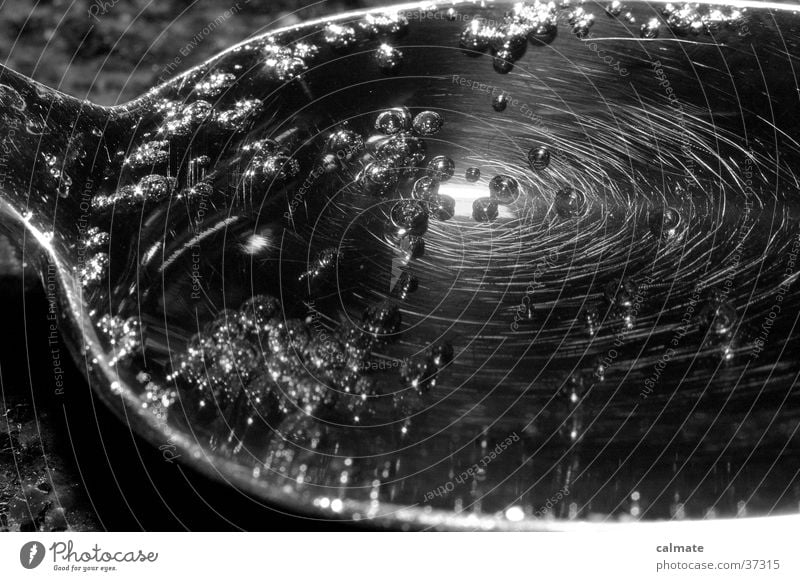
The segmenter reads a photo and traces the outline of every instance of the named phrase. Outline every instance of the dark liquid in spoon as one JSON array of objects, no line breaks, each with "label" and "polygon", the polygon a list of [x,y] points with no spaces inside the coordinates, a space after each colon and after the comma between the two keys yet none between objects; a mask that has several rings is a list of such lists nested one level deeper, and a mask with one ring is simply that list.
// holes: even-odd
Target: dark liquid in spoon
[{"label": "dark liquid in spoon", "polygon": [[[790,477],[773,471],[778,458],[794,458],[797,288],[798,216],[791,193],[796,146],[754,111],[763,110],[745,78],[737,101],[721,97],[710,111],[699,105],[726,80],[717,44],[756,34],[740,11],[680,7],[643,20],[617,6],[563,8],[538,3],[503,16],[475,8],[389,15],[298,30],[244,44],[147,96],[128,112],[129,129],[104,137],[115,156],[93,201],[92,227],[83,237],[85,292],[123,380],[141,391],[142,405],[207,448],[252,470],[252,476],[322,509],[379,517],[388,506],[424,504],[469,513],[503,513],[512,522],[528,516],[696,517],[768,512],[797,505]],[[686,72],[703,56],[713,69],[702,82]],[[608,51],[603,39],[628,36]]]}]

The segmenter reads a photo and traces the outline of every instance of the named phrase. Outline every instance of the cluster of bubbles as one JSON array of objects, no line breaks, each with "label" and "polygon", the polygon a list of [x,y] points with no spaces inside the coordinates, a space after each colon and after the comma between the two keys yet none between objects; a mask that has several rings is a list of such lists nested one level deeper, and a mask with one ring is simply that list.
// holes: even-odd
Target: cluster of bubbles
[{"label": "cluster of bubbles", "polygon": [[[666,24],[674,34],[682,36],[702,34],[713,35],[724,29],[728,29],[744,35],[747,31],[747,8],[710,6],[702,6],[698,4],[690,3],[675,4],[667,3],[662,9],[662,15]],[[644,26],[642,30],[643,36],[645,31]]]},{"label": "cluster of bubbles", "polygon": [[108,340],[113,356],[109,361],[110,365],[115,365],[117,362],[122,361],[136,354],[140,348],[141,340],[141,332],[139,320],[133,317],[124,320],[116,316],[106,314],[100,320],[98,324],[98,328]]},{"label": "cluster of bubbles", "polygon": [[546,3],[537,1],[533,3],[517,3],[505,16],[503,22],[499,24],[490,23],[476,17],[467,24],[460,37],[460,46],[470,54],[482,53],[491,50],[495,70],[500,73],[507,73],[511,71],[516,61],[523,56],[528,42],[539,44],[549,42],[554,38],[557,28],[558,10],[553,2]]},{"label": "cluster of bubbles", "polygon": [[269,74],[279,81],[288,81],[296,78],[305,73],[319,53],[319,47],[303,42],[299,42],[289,46],[278,44],[273,41],[264,46],[264,64]]},{"label": "cluster of bubbles", "polygon": [[[381,411],[382,400],[391,400],[393,412],[407,415],[420,409],[422,398],[436,387],[441,372],[454,360],[453,347],[447,343],[432,345],[380,372],[398,380],[405,390],[385,398],[373,362],[381,349],[401,337],[403,322],[399,305],[421,286],[409,265],[425,255],[425,236],[432,220],[447,221],[455,216],[455,201],[441,185],[455,179],[457,168],[468,184],[482,180],[478,167],[458,168],[453,158],[429,153],[426,138],[438,135],[446,125],[440,112],[426,109],[414,114],[404,106],[380,110],[368,131],[359,132],[343,124],[325,136],[319,159],[326,172],[347,174],[356,193],[387,201],[384,221],[402,258],[399,274],[393,275],[389,299],[365,306],[360,320],[335,323],[329,333],[321,334],[313,319],[291,316],[274,296],[254,295],[237,310],[224,310],[188,341],[167,379],[178,391],[143,380],[143,405],[161,416],[178,400],[198,425],[223,419],[244,430],[260,418],[267,423],[306,416],[359,425]],[[215,155],[189,154],[185,179],[169,166],[183,155],[187,143],[198,136],[242,134],[265,108],[261,99],[224,97],[239,79],[232,71],[220,69],[190,81],[191,98],[165,98],[156,104],[161,117],[155,128],[143,134],[132,151],[119,153],[128,181],[111,194],[95,194],[92,204],[95,215],[138,212],[149,204],[163,203],[174,196],[189,199],[209,196],[214,190],[205,177],[213,170]],[[399,72],[404,57],[392,41],[406,32],[409,22],[401,15],[369,15],[354,23],[325,25],[319,44],[297,43],[288,48],[269,38],[257,50],[266,75],[275,82],[299,82],[325,48],[340,54],[351,50],[365,39],[378,41],[374,54],[377,70],[390,75]],[[491,51],[496,71],[506,74],[528,46],[549,42],[555,34],[558,14],[554,3],[537,2],[516,4],[499,26],[477,18],[468,23],[459,40],[469,54]],[[291,185],[302,169],[291,148],[276,139],[248,139],[239,149],[245,163],[244,178],[251,191],[267,192],[274,184]],[[668,4],[663,11],[665,25],[678,33],[707,33],[741,24],[744,10],[702,9],[688,4],[677,7]],[[524,193],[517,176],[488,174],[487,192],[472,203],[472,218],[480,223],[496,220],[501,206],[516,205]],[[699,315],[700,326],[713,341],[730,346],[737,320],[736,309],[720,293],[711,293]],[[616,279],[602,289],[611,314],[629,330],[635,325],[641,286],[629,278]],[[135,320],[108,316],[98,323],[114,352],[113,364],[140,351],[141,330]],[[83,240],[89,256],[82,264],[82,280],[98,282],[108,267],[108,234],[95,226]],[[568,409],[563,428],[574,442],[582,432],[582,415],[576,411],[587,394],[584,376],[571,374],[559,392]],[[667,207],[648,216],[649,231],[661,242],[681,238],[687,226],[679,210]],[[318,253],[298,279],[310,287],[334,276],[343,251],[329,247]],[[561,219],[574,219],[586,213],[587,197],[579,187],[563,186],[554,193],[553,209]],[[542,173],[551,166],[551,148],[537,144],[526,153],[529,170]],[[569,11],[568,20],[576,36],[586,37],[595,17],[580,6]],[[578,316],[591,338],[597,333],[603,318],[599,308],[589,307]],[[606,5],[608,15],[635,22],[619,0]],[[662,21],[654,18],[641,26],[642,37],[657,38]],[[491,104],[498,113],[507,108],[508,96],[501,92]],[[606,370],[602,363],[595,370],[595,379],[603,380]]]},{"label": "cluster of bubbles", "polygon": [[628,23],[632,24],[636,22],[635,18],[631,12],[627,11],[627,7],[619,0],[614,0],[608,4],[605,9],[608,15],[617,18],[621,18]]},{"label": "cluster of bubbles", "polygon": [[[482,53],[491,50],[494,58],[494,69],[500,73],[508,73],[524,53],[527,41],[535,45],[551,42],[557,32],[559,9],[567,10],[566,19],[574,34],[580,38],[587,38],[596,16],[583,6],[571,7],[571,0],[565,0],[557,6],[555,2],[544,2],[537,0],[531,3],[516,3],[499,25],[476,18],[467,23],[461,35],[460,46],[471,54]],[[663,22],[677,35],[714,34],[724,29],[730,29],[742,34],[748,32],[746,8],[705,7],[691,3],[676,4],[668,3],[662,9]],[[633,24],[637,21],[621,0],[613,0],[604,7],[607,15],[620,19],[629,24]],[[662,21],[658,18],[652,18],[641,24],[639,29],[640,37],[647,39],[657,39]],[[504,108],[501,97],[497,97],[496,107]]]},{"label": "cluster of bubbles", "polygon": [[247,143],[242,149],[245,155],[249,157],[249,163],[244,172],[245,181],[250,189],[256,188],[266,191],[275,182],[283,182],[295,177],[300,171],[299,161],[293,156],[290,150],[275,140],[266,138]]},{"label": "cluster of bubbles", "polygon": [[112,195],[97,194],[92,200],[93,209],[97,212],[103,212],[112,210],[117,213],[125,213],[137,211],[146,203],[158,203],[168,198],[176,188],[176,179],[158,174],[151,174],[143,177],[134,185],[125,185]]},{"label": "cluster of bubbles", "polygon": [[[191,338],[168,380],[176,382],[183,407],[196,419],[205,423],[221,417],[250,427],[258,417],[269,423],[297,413],[359,424],[372,414],[381,396],[375,388],[373,354],[383,344],[397,340],[401,332],[402,319],[398,307],[388,301],[366,307],[359,323],[342,323],[329,333],[316,333],[311,319],[288,318],[277,298],[256,294],[236,310],[224,310],[200,332]],[[400,376],[419,396],[435,386],[437,373],[452,361],[452,347],[443,343],[429,348],[421,359],[411,358],[398,365]]]},{"label": "cluster of bubbles", "polygon": [[403,53],[390,43],[406,34],[408,27],[408,19],[399,13],[368,14],[354,25],[335,23],[329,23],[324,27],[323,35],[324,43],[337,53],[346,53],[357,45],[363,40],[380,40],[380,44],[374,53],[377,66],[380,71],[387,74],[397,74],[403,62]]},{"label": "cluster of bubbles", "polygon": [[595,18],[593,14],[582,7],[578,7],[567,14],[567,19],[572,28],[573,33],[580,38],[586,37],[589,33],[590,29],[594,23]]}]

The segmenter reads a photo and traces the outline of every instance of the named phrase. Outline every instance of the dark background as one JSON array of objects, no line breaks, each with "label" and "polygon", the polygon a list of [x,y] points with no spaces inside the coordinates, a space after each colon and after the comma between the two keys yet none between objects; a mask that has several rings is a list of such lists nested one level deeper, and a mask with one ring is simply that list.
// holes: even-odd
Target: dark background
[{"label": "dark background", "polygon": [[[0,238],[0,467],[0,531],[121,530],[337,530],[348,528],[347,523],[313,521],[287,514],[196,473],[177,462],[166,462],[162,453],[134,435],[126,425],[101,406],[72,362],[62,359],[67,397],[55,395],[44,294],[36,274],[26,272],[6,241]],[[159,78],[168,79],[247,37],[312,18],[379,3],[375,0],[333,0],[318,2],[279,0],[212,0],[192,1],[118,0],[77,1],[59,0],[31,2],[16,0],[0,4],[0,58],[7,66],[66,93],[106,105],[126,102],[157,84]],[[228,10],[235,12],[184,56],[180,51],[205,27]]]}]

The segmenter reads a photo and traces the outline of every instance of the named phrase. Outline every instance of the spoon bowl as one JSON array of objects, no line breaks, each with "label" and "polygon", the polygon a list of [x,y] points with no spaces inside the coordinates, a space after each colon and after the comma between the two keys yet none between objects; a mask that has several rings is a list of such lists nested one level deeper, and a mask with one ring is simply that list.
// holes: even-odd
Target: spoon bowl
[{"label": "spoon bowl", "polygon": [[0,110],[6,151],[0,183],[2,227],[43,278],[53,319],[98,396],[153,445],[173,445],[176,457],[255,496],[306,514],[414,528],[560,529],[582,523],[794,514],[797,510],[797,350],[800,130],[792,120],[797,107],[797,7],[747,2],[680,5],[616,1],[602,4],[432,2],[340,15],[251,38],[122,107],[101,107],[64,96],[5,68],[0,75]]}]

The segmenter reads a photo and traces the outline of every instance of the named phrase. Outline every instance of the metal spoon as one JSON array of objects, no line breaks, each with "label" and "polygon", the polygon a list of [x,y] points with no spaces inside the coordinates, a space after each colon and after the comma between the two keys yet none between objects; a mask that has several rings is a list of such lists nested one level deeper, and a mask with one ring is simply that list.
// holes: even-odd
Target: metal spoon
[{"label": "metal spoon", "polygon": [[59,94],[5,68],[0,76],[0,112],[3,128],[2,225],[43,277],[53,317],[97,394],[154,445],[174,445],[176,457],[258,496],[309,513],[396,526],[521,529],[563,528],[568,520],[617,521],[762,515],[796,512],[797,347],[798,149],[795,6],[757,3],[671,5],[639,2],[571,5],[450,2],[409,5],[309,22],[244,42],[124,106],[104,108]]}]

